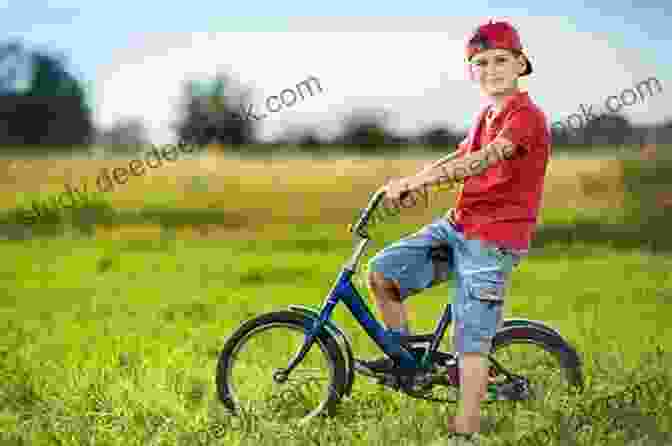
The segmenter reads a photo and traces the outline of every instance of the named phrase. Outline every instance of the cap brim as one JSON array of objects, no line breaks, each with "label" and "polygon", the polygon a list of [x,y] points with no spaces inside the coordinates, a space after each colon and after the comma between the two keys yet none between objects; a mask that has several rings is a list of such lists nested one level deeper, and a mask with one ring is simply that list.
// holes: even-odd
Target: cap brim
[{"label": "cap brim", "polygon": [[526,67],[525,71],[521,74],[521,76],[525,76],[531,74],[533,71],[531,62],[527,56],[528,55],[524,55],[526,62]]}]

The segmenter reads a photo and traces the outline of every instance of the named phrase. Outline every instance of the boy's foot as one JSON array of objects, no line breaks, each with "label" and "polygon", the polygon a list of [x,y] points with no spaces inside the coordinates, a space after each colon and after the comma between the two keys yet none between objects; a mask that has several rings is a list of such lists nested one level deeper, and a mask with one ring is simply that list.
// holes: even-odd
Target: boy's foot
[{"label": "boy's foot", "polygon": [[479,444],[478,438],[480,434],[474,433],[460,433],[456,432],[455,416],[448,417],[448,431],[449,433],[447,438],[448,440],[447,444],[453,446],[470,446]]},{"label": "boy's foot", "polygon": [[[397,369],[397,366],[391,358],[387,357],[384,357],[372,360],[365,360],[355,359],[354,364],[354,369],[359,372],[368,375],[385,374]],[[410,335],[409,331],[407,327],[401,327],[403,328],[387,329],[385,335],[396,343],[408,347],[401,342],[403,338]]]},{"label": "boy's foot", "polygon": [[468,434],[452,433],[447,437],[447,441],[446,445],[451,446],[477,446],[480,444],[478,434]]}]

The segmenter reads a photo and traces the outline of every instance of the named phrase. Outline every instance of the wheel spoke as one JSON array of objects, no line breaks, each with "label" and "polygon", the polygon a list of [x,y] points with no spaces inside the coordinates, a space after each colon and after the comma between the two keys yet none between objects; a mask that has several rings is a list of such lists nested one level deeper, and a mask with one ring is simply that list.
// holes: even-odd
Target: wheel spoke
[{"label": "wheel spoke", "polygon": [[500,389],[505,390],[512,396],[519,395],[525,399],[533,406],[551,404],[566,395],[572,382],[568,379],[567,371],[561,367],[558,357],[541,347],[538,343],[521,339],[498,346],[493,355],[496,361],[509,373],[520,378],[529,385],[527,395],[523,392],[515,390],[509,378],[495,367],[491,366],[489,372],[490,384],[496,384]]},{"label": "wheel spoke", "polygon": [[331,383],[335,380],[333,367],[323,344],[317,341],[305,357],[289,375],[285,381],[279,382],[274,379],[275,372],[286,368],[303,344],[305,337],[303,328],[290,323],[268,323],[252,330],[239,341],[229,359],[226,374],[227,391],[237,408],[243,413],[269,421],[291,422],[309,419],[322,411],[330,398]]}]

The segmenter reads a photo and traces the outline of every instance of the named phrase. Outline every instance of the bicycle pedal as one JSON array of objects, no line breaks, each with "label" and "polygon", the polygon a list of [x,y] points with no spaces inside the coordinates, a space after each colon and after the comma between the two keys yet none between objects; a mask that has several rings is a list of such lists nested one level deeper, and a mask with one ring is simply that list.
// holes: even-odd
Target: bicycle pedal
[{"label": "bicycle pedal", "polygon": [[514,381],[497,385],[496,390],[490,399],[504,401],[523,401],[528,399],[531,397],[529,386],[526,382]]}]

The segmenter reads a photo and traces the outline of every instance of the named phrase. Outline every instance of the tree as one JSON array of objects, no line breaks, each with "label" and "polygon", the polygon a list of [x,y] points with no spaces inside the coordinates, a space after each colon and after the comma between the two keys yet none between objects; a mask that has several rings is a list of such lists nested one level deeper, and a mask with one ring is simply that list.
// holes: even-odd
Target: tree
[{"label": "tree", "polygon": [[448,148],[452,150],[464,139],[464,135],[454,132],[447,128],[438,127],[434,127],[420,134],[419,138],[419,142],[424,145],[437,149],[444,149]]},{"label": "tree", "polygon": [[305,132],[298,137],[297,145],[302,151],[307,152],[316,153],[324,151],[325,142],[320,138],[316,131],[311,129]]},{"label": "tree", "polygon": [[191,144],[203,145],[214,143],[225,145],[237,149],[241,146],[254,143],[256,117],[247,113],[251,104],[249,103],[250,92],[239,85],[235,85],[231,77],[223,74],[218,74],[213,80],[204,82],[190,81],[185,84],[184,101],[183,109],[184,117],[175,125],[179,140]]},{"label": "tree", "polygon": [[[16,146],[27,145],[35,146],[40,145],[55,148],[70,148],[77,145],[85,145],[90,142],[93,131],[91,114],[86,102],[84,91],[79,82],[67,71],[64,59],[41,51],[26,51],[21,43],[9,43],[0,49],[0,60],[3,64],[3,74],[0,78],[2,101],[0,101],[0,122],[5,123],[0,128],[0,144]],[[24,77],[30,77],[29,88],[21,92],[18,83]]]},{"label": "tree", "polygon": [[94,132],[92,120],[86,103],[84,91],[79,82],[66,70],[64,62],[55,56],[35,51],[32,56],[33,72],[33,77],[30,89],[25,95],[33,100],[35,113],[41,116],[40,122],[42,131],[34,129],[25,138],[28,144],[39,144],[57,146],[86,145],[90,142]]},{"label": "tree", "polygon": [[115,151],[124,152],[136,152],[144,146],[149,145],[149,140],[144,122],[141,119],[130,118],[117,121],[112,127],[97,132],[95,144],[101,146],[112,147]]},{"label": "tree", "polygon": [[615,114],[607,114],[588,122],[582,129],[584,144],[597,145],[622,145],[628,142],[629,138],[632,133],[632,126],[627,118],[621,115]]},{"label": "tree", "polygon": [[393,135],[386,128],[386,113],[382,114],[367,110],[356,111],[344,119],[344,129],[342,135],[337,140],[337,142],[346,146],[356,147],[360,150],[369,152],[377,150],[384,146],[393,144],[395,139]]}]

